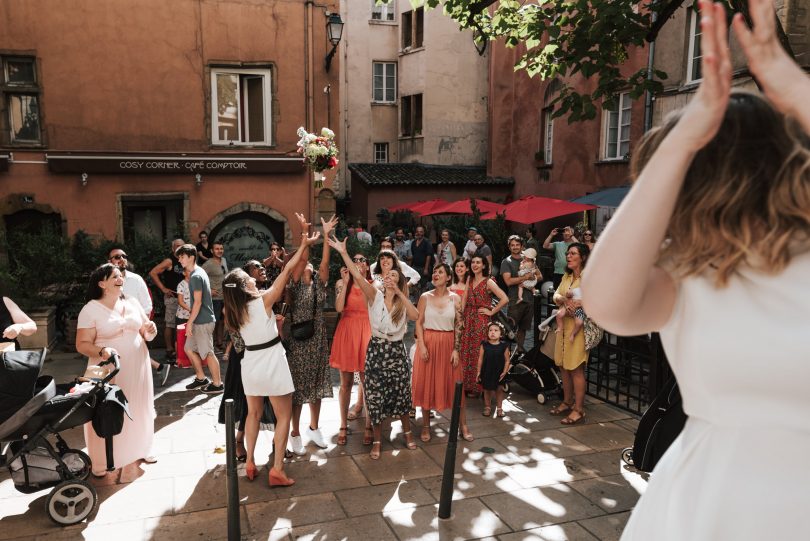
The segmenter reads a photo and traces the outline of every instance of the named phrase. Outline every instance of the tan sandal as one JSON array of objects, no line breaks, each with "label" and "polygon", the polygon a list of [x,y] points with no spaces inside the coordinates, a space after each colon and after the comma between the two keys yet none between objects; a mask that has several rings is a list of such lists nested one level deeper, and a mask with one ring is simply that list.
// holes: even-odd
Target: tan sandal
[{"label": "tan sandal", "polygon": [[482,412],[482,415],[486,417],[490,417],[492,411],[490,406],[485,406]]},{"label": "tan sandal", "polygon": [[505,414],[502,408],[497,408],[496,411],[496,417],[501,418],[505,417]]},{"label": "tan sandal", "polygon": [[412,437],[412,433],[409,429],[409,431],[403,433],[404,439],[405,437],[406,448],[410,450],[415,450],[418,448],[415,442],[413,441]]},{"label": "tan sandal", "polygon": [[[580,410],[572,409],[571,414],[561,420],[561,424],[566,425],[574,425],[579,423],[584,420],[586,416],[585,412]],[[570,416],[576,412],[580,416],[575,419]]]},{"label": "tan sandal", "polygon": [[423,426],[422,429],[421,438],[420,436],[421,441],[428,443],[431,439],[431,431],[429,426]]},{"label": "tan sandal", "polygon": [[339,433],[337,439],[337,445],[344,446],[347,444],[347,427],[340,427],[339,429]]},{"label": "tan sandal", "polygon": [[570,412],[573,408],[573,404],[562,402],[550,410],[549,409],[549,414],[554,415],[561,415],[567,412]]},{"label": "tan sandal", "polygon": [[381,452],[381,441],[373,441],[372,444],[372,449],[369,455],[372,460],[377,460],[380,458]]}]

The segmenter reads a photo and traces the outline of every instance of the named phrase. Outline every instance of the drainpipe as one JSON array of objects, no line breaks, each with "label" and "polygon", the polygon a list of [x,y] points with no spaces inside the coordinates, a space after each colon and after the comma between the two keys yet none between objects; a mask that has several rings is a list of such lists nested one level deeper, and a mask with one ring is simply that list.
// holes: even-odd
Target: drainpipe
[{"label": "drainpipe", "polygon": [[[306,101],[305,122],[306,128],[310,133],[314,133],[314,48],[313,25],[313,14],[314,0],[305,0],[305,89]],[[308,210],[307,217],[312,223],[316,222],[314,215],[314,187],[312,175],[308,173],[307,176]]]},{"label": "drainpipe", "polygon": [[[652,93],[648,90],[645,95],[644,133],[648,132],[652,127],[652,119],[653,97]],[[647,71],[647,81],[653,81],[653,72],[655,48],[655,44],[656,40],[652,40],[649,44]],[[657,13],[652,13],[652,25],[654,26],[657,19]]]}]

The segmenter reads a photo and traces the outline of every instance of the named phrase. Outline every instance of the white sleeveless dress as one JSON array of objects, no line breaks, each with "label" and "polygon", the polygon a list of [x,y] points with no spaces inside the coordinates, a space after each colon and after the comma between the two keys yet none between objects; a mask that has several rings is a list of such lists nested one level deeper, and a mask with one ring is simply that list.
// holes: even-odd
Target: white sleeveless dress
[{"label": "white sleeveless dress", "polygon": [[[294,392],[294,387],[284,348],[280,342],[272,347],[255,351],[245,350],[241,365],[241,372],[245,396],[281,396]],[[252,300],[248,304],[248,319],[239,330],[246,346],[263,344],[272,340],[278,336],[275,318],[268,316],[261,298]]]},{"label": "white sleeveless dress", "polygon": [[672,317],[660,334],[668,357],[679,382],[685,411],[690,416],[684,429],[651,474],[650,482],[627,524],[621,541],[780,540],[810,539],[807,529],[810,510],[810,311],[810,253],[796,257],[782,274],[770,276],[745,269],[726,288],[716,289],[709,277],[688,278],[681,283]]}]

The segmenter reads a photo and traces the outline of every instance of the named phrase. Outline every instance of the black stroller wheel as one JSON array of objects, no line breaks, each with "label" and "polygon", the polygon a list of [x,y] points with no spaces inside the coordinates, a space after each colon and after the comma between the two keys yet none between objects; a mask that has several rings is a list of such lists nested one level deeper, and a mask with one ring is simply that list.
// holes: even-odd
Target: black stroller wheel
[{"label": "black stroller wheel", "polygon": [[80,480],[85,480],[90,476],[92,462],[89,456],[82,451],[75,449],[66,449],[60,456],[64,462],[69,464],[78,462],[74,459],[82,460],[83,466],[78,470],[71,469],[71,472],[74,477]]},{"label": "black stroller wheel", "polygon": [[624,462],[629,466],[634,466],[633,457],[633,448],[626,448],[622,450],[621,457]]},{"label": "black stroller wheel", "polygon": [[60,483],[50,493],[46,501],[46,510],[49,516],[55,523],[65,526],[79,523],[98,510],[99,502],[95,488],[86,481],[72,480]]}]

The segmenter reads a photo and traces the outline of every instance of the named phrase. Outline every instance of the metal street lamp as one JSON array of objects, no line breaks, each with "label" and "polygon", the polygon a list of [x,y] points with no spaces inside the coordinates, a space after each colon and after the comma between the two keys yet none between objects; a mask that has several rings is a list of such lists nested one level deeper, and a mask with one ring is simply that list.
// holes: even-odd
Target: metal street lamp
[{"label": "metal street lamp", "polygon": [[328,17],[326,27],[327,37],[332,46],[331,51],[326,55],[325,62],[325,70],[328,72],[330,68],[332,59],[336,52],[338,46],[341,40],[344,23],[338,13],[331,13]]}]

